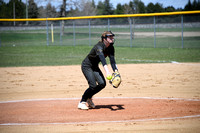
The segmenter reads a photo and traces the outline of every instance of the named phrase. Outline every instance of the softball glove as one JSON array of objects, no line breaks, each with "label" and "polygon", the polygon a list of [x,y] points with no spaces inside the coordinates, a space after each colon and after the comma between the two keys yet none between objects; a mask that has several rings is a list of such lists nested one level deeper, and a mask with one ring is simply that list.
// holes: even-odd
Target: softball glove
[{"label": "softball glove", "polygon": [[112,85],[114,88],[118,88],[121,83],[122,79],[121,81],[121,77],[118,71],[115,71],[112,75],[112,79],[109,81]]}]

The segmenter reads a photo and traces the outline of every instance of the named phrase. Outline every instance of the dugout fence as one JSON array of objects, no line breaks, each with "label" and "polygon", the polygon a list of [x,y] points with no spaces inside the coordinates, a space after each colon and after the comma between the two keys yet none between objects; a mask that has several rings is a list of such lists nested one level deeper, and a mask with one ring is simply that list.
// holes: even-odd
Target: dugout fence
[{"label": "dugout fence", "polygon": [[[0,46],[37,46],[45,45],[49,46],[54,45],[68,46],[87,45],[91,46],[96,44],[100,39],[100,37],[103,31],[110,30],[116,35],[116,41],[115,46],[128,47],[135,47],[162,48],[200,48],[200,11],[183,11],[181,12],[153,13],[143,14],[108,15],[92,16],[69,17],[61,18],[49,18],[27,19],[0,19]],[[63,21],[64,23],[64,29],[63,26]]]}]

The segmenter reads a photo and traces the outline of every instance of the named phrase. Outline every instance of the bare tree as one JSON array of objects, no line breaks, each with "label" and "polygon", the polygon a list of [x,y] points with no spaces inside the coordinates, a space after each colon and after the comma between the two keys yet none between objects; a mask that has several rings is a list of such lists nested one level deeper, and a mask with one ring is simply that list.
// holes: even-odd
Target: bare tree
[{"label": "bare tree", "polygon": [[[134,4],[131,0],[129,3],[129,5],[125,4],[124,7],[124,13],[127,14],[133,14],[134,12]],[[129,26],[130,24],[132,28],[131,30],[132,30],[131,38],[134,39],[134,29],[135,19],[133,18],[128,17]]]},{"label": "bare tree", "polygon": [[96,8],[91,4],[93,4],[91,0],[81,0],[80,3],[80,8],[79,9],[80,11],[78,15],[81,16],[89,16],[96,15]]},{"label": "bare tree", "polygon": [[[70,15],[73,16],[88,15],[86,16],[90,15],[94,15],[96,14],[96,10],[94,6],[92,6],[92,3],[93,1],[94,3],[94,0],[91,2],[91,0],[46,0],[44,1],[48,3],[47,5],[48,7],[49,3],[56,2],[60,1],[61,5],[59,6],[60,10],[60,16],[62,17],[66,17]],[[65,22],[63,19],[61,23],[62,25],[62,32],[61,34],[63,37],[64,33],[64,28]],[[69,12],[72,12],[73,10],[73,14],[69,14]],[[38,2],[40,2],[40,0],[35,0]],[[42,7],[41,10],[43,10]],[[57,6],[56,8],[58,8]],[[52,15],[51,17],[53,17]]]},{"label": "bare tree", "polygon": [[[133,10],[130,5],[129,3],[129,5],[125,4],[124,7],[124,13],[127,14],[133,14]],[[129,25],[131,22],[131,18],[129,16],[128,19]],[[131,3],[131,2],[130,1],[130,3]]]},{"label": "bare tree", "polygon": [[[62,17],[65,17],[66,15],[66,0],[63,0],[62,8],[61,9],[61,13]],[[64,33],[64,20],[62,20],[62,32],[61,34],[63,37]]]},{"label": "bare tree", "polygon": [[[66,11],[72,9],[72,8],[76,8],[79,7],[79,0],[63,0],[63,2],[61,6],[61,15],[62,17],[66,17],[67,16]],[[63,19],[62,21],[62,32],[61,34],[63,37],[64,33],[64,25],[65,23]]]},{"label": "bare tree", "polygon": [[[60,7],[62,8],[60,8],[61,10],[61,17],[66,17],[66,6],[67,4],[66,3],[70,1],[74,1],[72,0],[62,0],[62,3]],[[47,1],[47,7],[45,8],[49,7],[50,3],[53,2],[57,2],[57,0],[45,0],[46,3]],[[63,37],[64,33],[64,20],[62,20],[62,32],[61,34]],[[48,11],[46,11],[46,18],[48,13],[49,16]],[[38,2],[40,2],[40,0],[35,0]],[[41,10],[44,11],[45,10],[41,8]],[[42,11],[42,15],[44,15],[44,14]]]}]

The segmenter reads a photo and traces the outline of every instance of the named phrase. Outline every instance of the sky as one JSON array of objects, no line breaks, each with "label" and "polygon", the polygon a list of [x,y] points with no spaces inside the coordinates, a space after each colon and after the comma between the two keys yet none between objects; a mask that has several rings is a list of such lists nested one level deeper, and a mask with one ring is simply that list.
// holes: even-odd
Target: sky
[{"label": "sky", "polygon": [[[159,3],[163,5],[163,7],[172,6],[176,8],[176,9],[179,8],[184,8],[185,6],[188,2],[188,0],[141,0],[145,5],[146,7],[150,2],[154,3],[154,4],[158,2]],[[123,4],[122,5],[126,3],[128,4],[131,1],[129,0],[110,0],[110,3],[114,6],[112,7],[116,8],[116,5],[119,3]],[[52,5],[58,5],[56,4],[60,5],[62,4],[62,0],[50,0],[53,1],[55,4]],[[50,1],[48,0],[34,0],[37,1],[41,1],[39,2],[43,4],[47,3],[44,1]],[[95,4],[97,5],[99,1],[103,1],[102,2],[105,0],[95,0]],[[8,2],[10,0],[4,0],[4,2]],[[27,1],[25,0],[21,0],[25,3]],[[193,2],[193,0],[190,1]],[[45,2],[42,2],[43,1]]]}]

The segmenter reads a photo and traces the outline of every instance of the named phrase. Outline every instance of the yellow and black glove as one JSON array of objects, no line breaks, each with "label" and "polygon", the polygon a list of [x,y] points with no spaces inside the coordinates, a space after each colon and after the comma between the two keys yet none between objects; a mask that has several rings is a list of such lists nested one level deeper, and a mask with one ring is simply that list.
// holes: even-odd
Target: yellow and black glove
[{"label": "yellow and black glove", "polygon": [[114,88],[118,88],[121,83],[122,79],[121,81],[121,77],[118,71],[116,71],[112,74],[112,78],[109,82],[113,85]]}]

